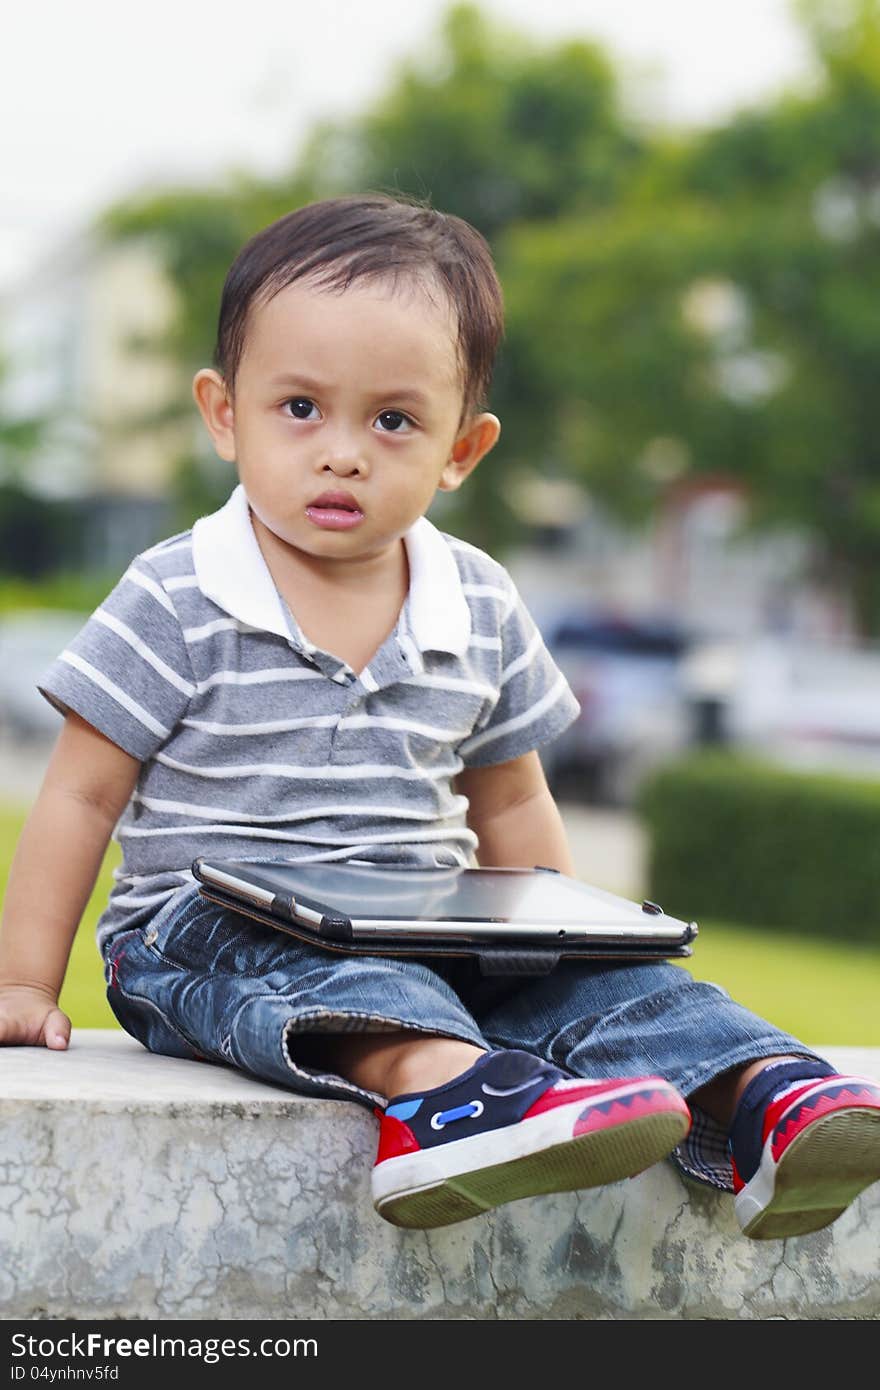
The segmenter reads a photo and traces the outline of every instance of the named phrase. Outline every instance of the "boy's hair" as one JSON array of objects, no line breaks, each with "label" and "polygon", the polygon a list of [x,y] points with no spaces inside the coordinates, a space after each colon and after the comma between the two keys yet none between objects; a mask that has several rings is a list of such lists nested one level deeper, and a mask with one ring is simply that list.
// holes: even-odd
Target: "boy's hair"
[{"label": "boy's hair", "polygon": [[236,376],[246,344],[248,317],[254,302],[265,303],[293,282],[308,277],[325,288],[342,291],[359,279],[396,281],[400,277],[440,281],[457,317],[458,349],[464,389],[464,416],[483,405],[488,395],[494,361],[503,331],[503,296],[487,241],[468,222],[421,204],[379,194],[366,194],[316,201],[283,216],[252,237],[241,249],[229,270],[223,288],[213,362],[233,398]]}]

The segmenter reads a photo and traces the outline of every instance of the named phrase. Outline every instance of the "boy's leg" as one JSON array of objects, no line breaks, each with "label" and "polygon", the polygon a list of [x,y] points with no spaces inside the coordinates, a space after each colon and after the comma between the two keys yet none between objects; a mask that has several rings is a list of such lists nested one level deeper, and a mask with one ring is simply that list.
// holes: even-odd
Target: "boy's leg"
[{"label": "boy's leg", "polygon": [[684,1099],[659,1077],[583,1084],[564,1076],[562,1071],[521,1050],[480,1050],[450,1039],[402,1032],[379,1038],[333,1036],[307,1041],[309,1060],[389,1097],[385,1110],[376,1109],[381,1123],[378,1155],[372,1178],[374,1201],[382,1217],[396,1225],[419,1228],[437,1227],[472,1217],[505,1202],[536,1194],[592,1187],[633,1175],[664,1157],[683,1135],[691,1122]]},{"label": "boy's leg", "polygon": [[664,961],[610,967],[569,965],[525,984],[478,980],[463,996],[490,1043],[527,1047],[582,1077],[654,1072],[669,1079],[689,1100],[694,1118],[692,1131],[672,1156],[688,1177],[737,1194],[737,1215],[746,1233],[761,1239],[809,1232],[834,1220],[857,1194],[880,1176],[880,1080],[837,1076],[832,1066],[796,1038],[751,1013],[717,986],[696,982],[683,968]]},{"label": "boy's leg", "polygon": [[379,1150],[372,1178],[374,1201],[380,1214],[395,1225],[418,1228],[437,1227],[472,1217],[502,1203],[536,1194],[592,1187],[633,1175],[664,1157],[683,1136],[691,1121],[685,1102],[673,1088],[658,1077],[583,1084],[564,1076],[562,1071],[519,1049],[483,1050],[450,1039],[402,1032],[376,1038],[338,1036],[305,1040],[308,1060],[389,1097],[386,1108],[376,1111],[381,1123]]},{"label": "boy's leg", "polygon": [[184,891],[145,928],[122,935],[107,952],[108,999],[122,1025],[152,1050],[223,1062],[305,1094],[356,1100],[374,1109],[381,1120],[379,1152],[373,1178],[374,1198],[380,1213],[395,1224],[424,1227],[460,1220],[517,1197],[590,1186],[629,1175],[655,1162],[681,1139],[690,1121],[683,1099],[665,1081],[577,1084],[553,1066],[522,1051],[493,1051],[451,984],[421,961],[335,954],[299,945],[287,937]]},{"label": "boy's leg", "polygon": [[387,1098],[419,1088],[434,1088],[448,1083],[468,1069],[487,1051],[486,1047],[448,1037],[415,1034],[408,1029],[386,1034],[358,1036],[344,1034],[312,1037],[305,1035],[297,1043],[297,1057],[300,1062],[341,1076],[368,1092]]},{"label": "boy's leg", "polygon": [[443,1085],[393,1095],[382,1114],[379,1152],[373,1174],[373,1197],[380,1214],[395,1225],[420,1228],[441,1226],[472,1217],[502,1203],[537,1194],[591,1188],[632,1176],[665,1157],[686,1133],[691,1121],[685,1100],[663,1078],[651,1077],[582,1081],[521,1049],[498,1049],[482,1054],[468,1070]]},{"label": "boy's leg", "polygon": [[880,1079],[837,1074],[831,1067],[791,1058],[768,1064],[751,1077],[742,1091],[729,1133],[737,1218],[746,1234],[756,1239],[782,1238],[814,1231],[832,1223],[864,1189],[880,1178]]}]

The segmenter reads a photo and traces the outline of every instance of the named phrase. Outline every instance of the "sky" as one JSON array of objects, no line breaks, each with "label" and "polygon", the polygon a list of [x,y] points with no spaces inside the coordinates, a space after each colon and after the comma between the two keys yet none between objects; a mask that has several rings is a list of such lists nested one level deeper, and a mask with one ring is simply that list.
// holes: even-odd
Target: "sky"
[{"label": "sky", "polygon": [[[289,167],[303,138],[317,119],[355,114],[381,92],[397,62],[427,56],[448,0],[210,0],[156,0],[137,8],[111,0],[44,0],[41,5],[18,4],[6,16],[0,65],[0,127],[3,131],[0,189],[0,292],[8,288],[109,202],[148,184],[219,181],[232,166],[272,175]],[[519,0],[482,0],[482,10],[544,43],[571,36],[598,40],[623,66],[631,99],[642,115],[674,124],[708,123],[808,77],[808,56],[786,0]]]}]

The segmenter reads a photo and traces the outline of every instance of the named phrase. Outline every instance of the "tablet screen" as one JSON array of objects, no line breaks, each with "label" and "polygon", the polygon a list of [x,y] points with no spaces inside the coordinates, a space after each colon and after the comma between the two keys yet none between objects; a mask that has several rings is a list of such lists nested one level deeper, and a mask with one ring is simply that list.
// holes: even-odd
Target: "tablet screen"
[{"label": "tablet screen", "polygon": [[343,864],[294,865],[225,861],[217,866],[228,873],[237,871],[248,880],[280,893],[290,893],[329,913],[338,913],[357,920],[481,922],[567,926],[607,925],[643,933],[662,923],[668,931],[674,920],[653,918],[635,903],[563,875],[539,870],[439,868],[431,869]]}]

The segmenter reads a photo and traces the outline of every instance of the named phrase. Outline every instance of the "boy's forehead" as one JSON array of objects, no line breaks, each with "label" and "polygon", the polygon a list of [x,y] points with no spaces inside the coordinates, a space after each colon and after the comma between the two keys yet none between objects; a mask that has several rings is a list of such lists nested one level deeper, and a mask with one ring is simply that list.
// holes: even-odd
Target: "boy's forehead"
[{"label": "boy's forehead", "polygon": [[242,366],[249,360],[255,370],[295,369],[305,356],[315,364],[335,365],[341,357],[356,358],[375,370],[406,367],[431,378],[439,385],[460,385],[457,314],[441,285],[408,277],[397,280],[360,279],[343,290],[302,279],[252,304],[247,323]]}]

